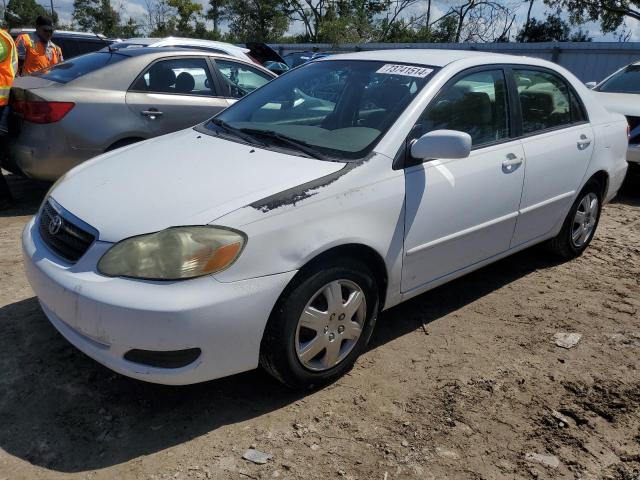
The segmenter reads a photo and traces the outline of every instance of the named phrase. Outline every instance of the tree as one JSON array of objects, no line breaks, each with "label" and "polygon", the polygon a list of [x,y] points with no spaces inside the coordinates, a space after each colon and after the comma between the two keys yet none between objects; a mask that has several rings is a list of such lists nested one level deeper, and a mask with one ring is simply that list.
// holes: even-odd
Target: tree
[{"label": "tree", "polygon": [[640,0],[544,0],[547,5],[568,12],[570,20],[573,24],[582,24],[589,21],[600,22],[601,30],[605,33],[614,32],[624,24],[625,19],[630,18],[640,21]]},{"label": "tree", "polygon": [[140,36],[140,32],[141,28],[137,21],[130,17],[129,17],[126,23],[117,26],[116,31],[116,37],[127,38],[132,38]]},{"label": "tree", "polygon": [[220,22],[228,17],[229,11],[229,0],[209,0],[209,8],[206,14],[206,18],[212,21],[213,25],[213,32],[214,36],[220,36]]},{"label": "tree", "polygon": [[507,38],[515,17],[506,3],[492,0],[465,0],[461,3],[451,6],[446,14],[442,18],[452,16],[456,19],[457,24],[454,42],[482,42],[503,41]]},{"label": "tree", "polygon": [[176,22],[174,10],[170,6],[167,0],[146,0],[149,35],[162,37],[172,35],[176,29]]},{"label": "tree", "polygon": [[289,21],[286,14],[286,7],[282,0],[230,0],[229,11],[230,24],[229,25],[229,34],[234,40],[239,42],[254,41],[266,42],[279,40],[287,30],[289,25]]},{"label": "tree", "polygon": [[408,5],[416,2],[418,0],[399,0],[404,6],[396,6],[397,12],[395,16],[389,15],[383,20],[378,17],[388,11],[391,5],[392,0],[289,0],[287,11],[290,20],[302,22],[305,28],[305,34],[298,40],[303,41],[340,43],[345,42],[363,42],[378,39],[380,34],[379,24],[388,31],[392,24],[400,20],[400,14]]},{"label": "tree", "polygon": [[202,12],[203,8],[201,4],[190,0],[168,0],[168,5],[174,9],[177,16],[176,23],[177,34],[185,36],[188,36],[193,33],[194,27],[192,26],[192,22],[196,22]]},{"label": "tree", "polygon": [[[390,38],[397,38],[400,36],[404,36],[404,32],[418,19],[414,16],[407,21],[402,17],[406,10],[416,4],[420,0],[396,0],[393,4],[393,8],[386,9],[386,16],[379,22],[379,41],[389,41]],[[426,24],[429,24],[431,11],[432,0],[427,0],[427,7],[425,12],[421,17],[426,17]]]},{"label": "tree", "polygon": [[107,36],[117,36],[120,19],[120,15],[112,6],[110,0],[74,0],[73,5],[74,9],[72,15],[73,21],[83,30],[92,32],[101,33]]},{"label": "tree", "polygon": [[[4,13],[4,19],[7,25],[7,28],[30,27],[34,27],[35,25],[36,18],[40,15],[50,16],[49,12],[43,7],[35,2],[35,0],[9,0]],[[57,23],[57,16],[54,12],[54,23]]]},{"label": "tree", "polygon": [[516,37],[516,41],[521,42],[545,42],[560,41],[587,42],[591,40],[587,32],[580,29],[576,31],[572,31],[571,26],[557,14],[548,14],[544,21],[540,21],[535,18],[530,19],[529,25],[522,28]]}]

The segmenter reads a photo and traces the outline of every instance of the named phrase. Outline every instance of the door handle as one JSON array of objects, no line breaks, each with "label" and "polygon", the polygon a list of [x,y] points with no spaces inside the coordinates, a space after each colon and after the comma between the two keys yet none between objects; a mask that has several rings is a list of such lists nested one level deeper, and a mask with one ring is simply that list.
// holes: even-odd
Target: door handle
[{"label": "door handle", "polygon": [[591,141],[586,135],[582,134],[580,135],[580,139],[577,143],[577,146],[579,150],[583,150],[587,148],[591,143]]},{"label": "door handle", "polygon": [[164,113],[154,108],[150,108],[149,110],[145,110],[141,111],[141,115],[148,117],[153,120],[157,117],[162,115]]},{"label": "door handle", "polygon": [[512,153],[507,155],[507,160],[502,162],[502,169],[504,173],[510,173],[514,171],[523,163],[523,158],[519,157]]}]

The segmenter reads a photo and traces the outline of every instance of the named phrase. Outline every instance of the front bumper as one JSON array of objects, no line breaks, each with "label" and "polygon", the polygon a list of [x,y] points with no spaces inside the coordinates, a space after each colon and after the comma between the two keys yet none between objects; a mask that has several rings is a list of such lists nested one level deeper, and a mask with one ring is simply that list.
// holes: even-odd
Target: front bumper
[{"label": "front bumper", "polygon": [[[86,354],[116,372],[148,382],[177,385],[201,382],[253,369],[258,366],[260,342],[270,313],[277,299],[296,271],[230,283],[222,283],[209,276],[185,281],[171,282],[152,282],[102,276],[94,270],[98,260],[111,244],[97,241],[77,263],[72,265],[58,259],[41,240],[35,222],[31,219],[23,233],[23,250],[27,277],[40,302],[47,317],[66,339]],[[124,354],[130,350],[172,351],[199,347],[203,353],[192,364],[178,368],[157,368],[124,360]]]}]

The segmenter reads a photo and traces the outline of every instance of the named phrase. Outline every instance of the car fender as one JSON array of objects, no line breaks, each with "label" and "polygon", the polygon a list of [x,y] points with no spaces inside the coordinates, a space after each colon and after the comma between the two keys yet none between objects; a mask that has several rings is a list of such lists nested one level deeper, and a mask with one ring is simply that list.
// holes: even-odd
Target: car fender
[{"label": "car fender", "polygon": [[333,248],[344,245],[360,245],[373,249],[385,262],[388,280],[386,307],[398,303],[404,235],[404,176],[402,171],[391,170],[391,159],[380,154],[371,159],[349,168],[338,177],[324,185],[310,184],[301,185],[294,191],[287,191],[244,207],[215,220],[212,224],[235,228],[245,233],[248,239],[244,251],[232,267],[214,276],[219,281],[228,282],[298,270],[319,255]]}]

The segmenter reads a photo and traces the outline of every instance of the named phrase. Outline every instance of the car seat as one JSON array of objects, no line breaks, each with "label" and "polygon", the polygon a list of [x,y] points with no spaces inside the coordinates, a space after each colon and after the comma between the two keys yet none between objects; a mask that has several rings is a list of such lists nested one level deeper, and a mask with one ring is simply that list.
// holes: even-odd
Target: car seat
[{"label": "car seat", "polygon": [[151,91],[173,93],[172,87],[176,81],[176,76],[173,70],[160,64],[158,64],[153,66],[149,73],[149,90]]},{"label": "car seat", "polygon": [[550,127],[550,116],[554,110],[553,93],[538,91],[524,90],[519,93],[522,111],[523,123],[523,129],[525,133],[543,129]]},{"label": "car seat", "polygon": [[191,93],[195,86],[195,81],[194,77],[190,74],[186,72],[181,72],[177,77],[175,81],[175,89],[176,93]]}]

